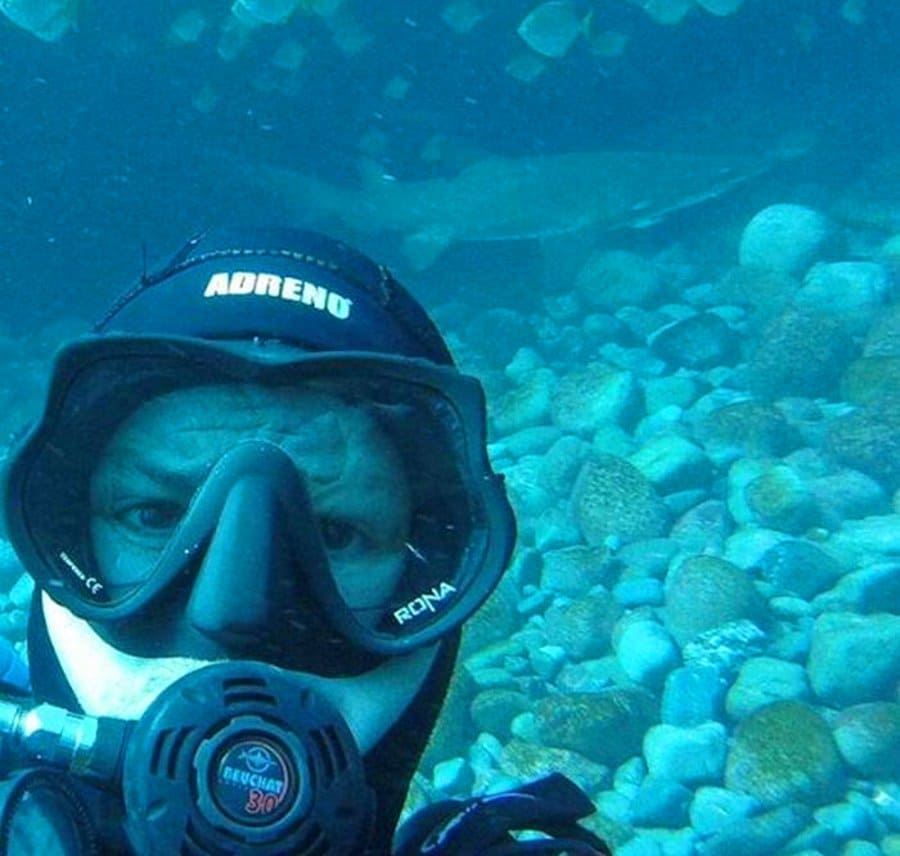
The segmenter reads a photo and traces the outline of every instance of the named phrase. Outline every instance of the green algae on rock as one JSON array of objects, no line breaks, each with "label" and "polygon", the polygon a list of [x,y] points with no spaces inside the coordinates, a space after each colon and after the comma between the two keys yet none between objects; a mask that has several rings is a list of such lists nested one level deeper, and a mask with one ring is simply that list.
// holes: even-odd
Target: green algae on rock
[{"label": "green algae on rock", "polygon": [[576,693],[551,695],[538,700],[534,707],[536,729],[542,743],[551,746],[574,751],[595,762],[606,765],[617,765],[632,756],[640,754],[644,733],[658,718],[658,705],[654,696],[645,690],[627,687],[616,687],[593,693]]},{"label": "green algae on rock", "polygon": [[825,804],[839,797],[844,783],[844,767],[828,723],[811,706],[799,701],[784,701],[772,704],[751,715],[737,728],[726,763],[725,783],[728,788],[755,796],[765,807],[774,807],[785,803],[798,802],[816,806]]},{"label": "green algae on rock", "polygon": [[695,425],[695,434],[703,442],[708,454],[717,461],[726,460],[743,455],[754,457],[763,456],[781,456],[796,448],[800,443],[800,437],[781,412],[769,403],[747,399],[723,406],[711,412]]},{"label": "green algae on rock", "polygon": [[576,480],[572,497],[574,515],[586,542],[592,546],[604,543],[607,538],[613,537],[624,543],[664,535],[669,525],[669,512],[651,484],[635,466],[622,458],[612,455],[600,454],[588,459],[582,467]]},{"label": "green algae on rock", "polygon": [[856,348],[854,342],[838,320],[817,312],[790,308],[765,327],[748,361],[748,384],[752,392],[763,398],[774,399],[785,396],[826,396],[831,393],[845,366],[855,354]]},{"label": "green algae on rock", "polygon": [[632,372],[596,362],[563,375],[552,394],[551,413],[553,422],[565,432],[589,436],[604,423],[630,424],[637,414],[641,404],[639,389]]},{"label": "green algae on rock", "polygon": [[819,512],[814,498],[804,479],[790,467],[781,463],[764,469],[762,473],[747,484],[744,489],[744,498],[756,521],[762,526],[796,535],[801,534],[816,524],[819,519]]},{"label": "green algae on rock", "polygon": [[727,560],[711,556],[696,556],[688,559],[669,575],[666,586],[665,609],[665,625],[673,637],[682,647],[706,631],[743,619],[762,625],[766,623],[765,603],[757,591],[749,574]]},{"label": "green algae on rock", "polygon": [[859,405],[877,405],[891,400],[900,402],[900,355],[871,355],[862,357],[850,363],[841,380],[840,387],[841,394],[846,400]]},{"label": "green algae on rock", "polygon": [[544,615],[544,634],[549,644],[558,645],[574,660],[588,659],[601,656],[609,652],[612,631],[622,612],[622,608],[607,590],[598,587],[582,598],[563,604],[553,604]]},{"label": "green algae on rock", "polygon": [[517,386],[501,395],[491,409],[491,422],[495,435],[502,437],[532,426],[544,424],[549,420],[552,392],[557,382],[555,375],[550,369],[539,367],[528,372]]},{"label": "green algae on rock", "polygon": [[516,609],[518,601],[518,594],[511,578],[507,577],[503,579],[494,592],[466,624],[462,636],[459,658],[460,662],[472,654],[494,643],[507,640],[518,627],[519,619]]},{"label": "green algae on rock", "polygon": [[900,402],[893,399],[886,402],[864,407],[836,418],[827,427],[826,448],[838,463],[857,469],[877,481],[889,491],[900,487]]},{"label": "green algae on rock", "polygon": [[[862,351],[864,357],[886,356],[900,357],[900,304],[892,303],[882,308],[878,316],[872,324],[867,332]],[[900,234],[897,238],[897,249],[900,250]]]}]

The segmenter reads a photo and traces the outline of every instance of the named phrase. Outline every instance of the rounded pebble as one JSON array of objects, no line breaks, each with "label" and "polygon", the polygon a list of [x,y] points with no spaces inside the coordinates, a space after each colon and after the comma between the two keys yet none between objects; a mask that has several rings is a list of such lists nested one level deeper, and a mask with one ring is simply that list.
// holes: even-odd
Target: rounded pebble
[{"label": "rounded pebble", "polygon": [[744,229],[740,239],[739,258],[741,265],[775,272],[801,274],[814,258],[829,236],[830,228],[827,219],[814,209],[794,204],[780,203],[766,207],[753,216]]},{"label": "rounded pebble", "polygon": [[722,724],[715,722],[707,722],[692,728],[685,728],[663,724],[654,726],[647,731],[644,740],[644,756],[651,774],[687,785],[715,783],[720,780],[724,770],[727,740],[727,732]]}]

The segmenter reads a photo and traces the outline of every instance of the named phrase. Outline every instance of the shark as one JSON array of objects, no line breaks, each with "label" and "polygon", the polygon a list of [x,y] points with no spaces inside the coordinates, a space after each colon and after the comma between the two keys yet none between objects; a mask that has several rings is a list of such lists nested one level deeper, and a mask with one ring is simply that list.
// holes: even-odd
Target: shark
[{"label": "shark", "polygon": [[596,235],[625,228],[643,228],[656,224],[673,212],[713,199],[768,171],[773,159],[750,156],[714,156],[668,152],[599,150],[509,157],[492,155],[478,158],[451,175],[413,180],[401,180],[370,161],[361,162],[357,184],[342,187],[301,171],[270,164],[249,164],[244,178],[256,192],[272,194],[291,217],[303,221],[334,221],[356,234],[399,233],[405,261],[417,272],[432,266],[450,246],[462,242],[546,240],[568,235]]}]

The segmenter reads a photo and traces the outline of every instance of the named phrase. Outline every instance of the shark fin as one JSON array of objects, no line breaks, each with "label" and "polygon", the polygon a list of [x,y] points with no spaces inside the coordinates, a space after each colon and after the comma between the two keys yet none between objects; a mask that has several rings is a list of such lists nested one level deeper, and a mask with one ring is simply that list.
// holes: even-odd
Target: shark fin
[{"label": "shark fin", "polygon": [[422,271],[431,266],[443,253],[453,241],[455,236],[451,229],[444,227],[432,227],[408,235],[403,239],[402,247],[405,258],[415,271]]}]

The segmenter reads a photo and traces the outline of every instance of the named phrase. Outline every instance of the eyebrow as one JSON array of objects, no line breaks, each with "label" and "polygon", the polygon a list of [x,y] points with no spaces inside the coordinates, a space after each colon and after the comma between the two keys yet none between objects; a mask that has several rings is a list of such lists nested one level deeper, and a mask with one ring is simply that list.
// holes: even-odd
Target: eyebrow
[{"label": "eyebrow", "polygon": [[179,490],[192,493],[208,474],[212,463],[200,462],[188,464],[180,461],[173,466],[158,463],[143,457],[137,457],[130,460],[119,467],[119,477],[135,474],[145,478],[160,486],[173,487]]}]

